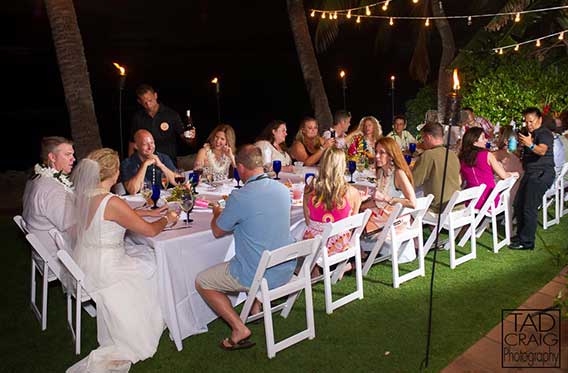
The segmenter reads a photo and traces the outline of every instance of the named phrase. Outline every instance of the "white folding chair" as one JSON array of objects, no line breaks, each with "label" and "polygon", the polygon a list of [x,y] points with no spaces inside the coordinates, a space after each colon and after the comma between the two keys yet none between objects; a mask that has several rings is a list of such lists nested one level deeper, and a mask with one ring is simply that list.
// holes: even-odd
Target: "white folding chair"
[{"label": "white folding chair", "polygon": [[[475,210],[475,206],[486,187],[484,183],[478,186],[455,192],[447,204],[440,218],[440,226],[437,226],[437,216],[429,214],[424,215],[424,223],[435,226],[423,248],[426,255],[434,243],[437,234],[443,229],[447,229],[449,233],[450,267],[454,270],[456,266],[472,259],[476,258]],[[456,258],[455,242],[456,230],[469,225],[471,248],[471,252],[459,258]],[[459,208],[455,207],[467,202],[469,203],[467,207]]]},{"label": "white folding chair", "polygon": [[[67,285],[67,321],[73,338],[75,342],[75,353],[79,356],[81,348],[81,313],[82,303],[86,302],[92,299],[84,287],[84,283],[83,283],[85,275],[68,253],[64,250],[58,250],[57,255],[71,277],[68,285]],[[72,297],[75,297],[75,328],[73,325]]]},{"label": "white folding chair", "polygon": [[[361,259],[360,236],[372,212],[368,208],[365,212],[354,215],[333,223],[328,223],[323,233],[322,238],[318,252],[314,258],[311,268],[313,269],[317,263],[318,259],[321,258],[321,265],[323,268],[323,275],[313,279],[312,282],[317,282],[323,278],[324,282],[324,287],[326,310],[326,314],[330,314],[336,309],[356,299],[363,299],[363,287],[361,263]],[[351,258],[355,258],[356,284],[357,289],[353,292],[333,302],[332,293],[332,284],[336,283],[343,272],[344,267]],[[328,256],[327,245],[328,239],[338,234],[342,234],[349,231],[353,231],[349,242],[349,246],[345,251]],[[332,274],[330,266],[337,265]]]},{"label": "white folding chair", "polygon": [[[395,207],[395,211],[399,211],[398,217],[391,223],[386,225],[372,251],[377,251],[386,242],[390,243],[392,250],[390,257],[392,265],[392,282],[394,288],[398,288],[402,283],[417,277],[426,275],[424,264],[424,242],[422,236],[422,221],[435,196],[430,195],[416,199],[416,207],[412,209],[410,208]],[[414,249],[414,242],[415,238],[418,242],[418,268],[408,272],[401,276],[398,266],[398,260],[399,252],[406,249]],[[410,215],[412,219],[409,226],[404,230],[400,232],[396,230],[396,221]],[[372,253],[367,259],[363,268],[363,274],[367,274],[373,262],[370,261]],[[373,258],[374,263],[378,260]]]},{"label": "white folding chair", "polygon": [[566,176],[568,173],[568,162],[563,164],[563,165],[557,178],[558,181],[557,186],[559,193],[559,217],[563,217],[564,215],[568,214],[568,208],[565,208],[565,204],[568,200],[568,194],[565,190],[566,186]]},{"label": "white folding chair", "polygon": [[[560,204],[559,177],[559,173],[557,173],[554,181],[550,188],[545,192],[543,196],[541,205],[543,217],[542,222],[543,229],[545,230],[554,225],[558,224],[560,220]],[[549,220],[548,213],[548,208],[554,204],[554,218]]]},{"label": "white folding chair", "polygon": [[[476,237],[479,238],[487,228],[490,219],[492,224],[493,252],[498,253],[500,249],[510,243],[512,222],[510,213],[511,209],[510,191],[518,179],[517,177],[511,177],[499,181],[488,197],[484,204],[477,214],[475,220]],[[505,229],[505,236],[503,240],[499,242],[497,223],[497,219],[502,213],[504,217]],[[462,237],[457,246],[463,247],[470,238],[470,232],[468,229]],[[499,197],[497,205],[494,200]]]},{"label": "white folding chair", "polygon": [[[31,308],[41,324],[41,330],[43,331],[47,329],[47,314],[48,292],[48,283],[59,279],[61,274],[61,264],[56,260],[52,258],[49,252],[36,236],[32,233],[30,233],[25,236],[32,247],[31,264],[31,295],[30,299],[31,303]],[[39,309],[36,302],[36,269],[42,277],[42,297],[41,312]]]},{"label": "white folding chair", "polygon": [[[244,323],[264,318],[265,332],[268,358],[273,358],[276,353],[305,339],[315,339],[315,329],[310,271],[310,267],[315,253],[321,242],[321,236],[312,239],[297,242],[273,251],[264,251],[260,261],[246,301],[241,312],[240,317]],[[275,343],[272,313],[282,310],[281,317],[287,318],[297,296],[303,289],[305,291],[306,317],[307,329],[302,331],[283,340]],[[270,290],[265,275],[266,270],[282,263],[293,259],[304,260],[298,275],[293,275],[292,279],[286,284]],[[258,314],[250,315],[255,298],[262,302],[263,310]],[[271,302],[284,297],[288,297],[287,301],[273,307]]]}]

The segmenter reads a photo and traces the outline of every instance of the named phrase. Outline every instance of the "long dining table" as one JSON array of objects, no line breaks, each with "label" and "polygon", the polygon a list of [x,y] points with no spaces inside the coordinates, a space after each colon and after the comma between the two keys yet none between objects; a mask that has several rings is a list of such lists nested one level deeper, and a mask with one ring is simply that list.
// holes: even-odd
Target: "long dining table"
[{"label": "long dining table", "polygon": [[[193,222],[186,224],[184,219],[180,219],[174,226],[153,237],[147,237],[131,232],[127,234],[127,239],[133,243],[147,245],[154,249],[156,257],[159,294],[161,307],[171,338],[180,352],[183,348],[182,340],[192,335],[206,332],[208,323],[214,320],[218,317],[201,297],[195,288],[194,282],[197,275],[202,271],[212,266],[231,259],[234,255],[234,241],[232,233],[218,239],[214,237],[210,228],[212,210],[208,208],[199,208],[195,207],[189,215]],[[229,180],[212,187],[202,183],[197,189],[198,193],[197,198],[209,201],[218,201],[225,195],[230,194],[236,184],[233,180]],[[303,211],[301,206],[293,206],[291,210],[291,224],[298,222],[303,218]],[[145,202],[141,196],[124,197],[132,207],[139,207]],[[245,298],[244,294],[230,297],[235,306]],[[294,177],[292,173],[285,178]]]}]

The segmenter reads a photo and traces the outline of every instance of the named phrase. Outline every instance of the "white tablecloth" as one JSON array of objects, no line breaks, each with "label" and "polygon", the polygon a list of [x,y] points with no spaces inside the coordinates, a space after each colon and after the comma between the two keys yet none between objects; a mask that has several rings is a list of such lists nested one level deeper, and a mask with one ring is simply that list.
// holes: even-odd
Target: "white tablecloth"
[{"label": "white tablecloth", "polygon": [[[194,282],[198,273],[214,265],[228,260],[234,256],[234,247],[233,236],[229,235],[216,239],[210,230],[211,210],[196,210],[191,213],[191,217],[194,221],[190,228],[165,231],[152,238],[130,233],[127,238],[135,243],[148,245],[154,248],[156,254],[159,292],[162,311],[172,339],[180,352],[183,348],[182,340],[192,335],[206,332],[208,323],[216,319],[217,315],[212,311],[195,289]],[[225,194],[232,190],[221,186],[218,191],[207,191],[199,189],[200,193],[198,197],[214,201],[218,199],[220,194]],[[303,212],[301,207],[293,207],[291,213],[291,224],[303,219]],[[233,305],[245,299],[243,293],[238,297],[232,297]],[[183,227],[182,221],[176,227]]]}]

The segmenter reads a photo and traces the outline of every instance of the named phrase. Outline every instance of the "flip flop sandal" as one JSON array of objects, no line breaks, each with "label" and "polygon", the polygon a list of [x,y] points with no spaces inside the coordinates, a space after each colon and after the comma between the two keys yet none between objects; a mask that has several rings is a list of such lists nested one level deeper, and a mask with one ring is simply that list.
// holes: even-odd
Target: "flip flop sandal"
[{"label": "flip flop sandal", "polygon": [[[250,348],[256,345],[256,343],[252,341],[251,341],[247,338],[237,342],[232,341],[230,338],[225,338],[224,340],[220,342],[219,347],[227,351],[231,351]],[[228,344],[228,346],[224,344],[225,340]]]}]

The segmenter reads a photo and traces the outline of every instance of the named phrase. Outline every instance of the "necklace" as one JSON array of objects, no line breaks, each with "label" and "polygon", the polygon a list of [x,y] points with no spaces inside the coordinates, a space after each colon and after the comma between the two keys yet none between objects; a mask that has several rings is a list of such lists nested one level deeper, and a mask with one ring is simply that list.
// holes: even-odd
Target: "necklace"
[{"label": "necklace", "polygon": [[36,175],[48,177],[53,179],[57,182],[61,184],[67,192],[73,192],[74,190],[72,182],[69,179],[67,174],[62,171],[58,171],[48,166],[43,165],[38,163],[34,167],[34,171]]}]

